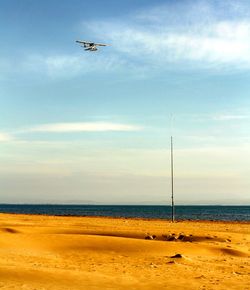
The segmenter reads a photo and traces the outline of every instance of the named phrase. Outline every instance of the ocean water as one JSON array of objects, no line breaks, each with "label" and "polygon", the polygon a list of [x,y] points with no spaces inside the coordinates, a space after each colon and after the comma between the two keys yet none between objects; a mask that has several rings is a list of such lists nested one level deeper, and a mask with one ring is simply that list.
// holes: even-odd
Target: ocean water
[{"label": "ocean water", "polygon": [[[171,219],[171,206],[155,206],[109,205],[37,205],[21,204],[17,205],[11,204],[0,204],[0,213],[41,214],[48,215],[71,216],[94,216],[117,217],[130,217],[139,218],[162,219]],[[250,221],[250,206],[175,206],[175,214],[176,220],[210,220],[233,221]]]}]

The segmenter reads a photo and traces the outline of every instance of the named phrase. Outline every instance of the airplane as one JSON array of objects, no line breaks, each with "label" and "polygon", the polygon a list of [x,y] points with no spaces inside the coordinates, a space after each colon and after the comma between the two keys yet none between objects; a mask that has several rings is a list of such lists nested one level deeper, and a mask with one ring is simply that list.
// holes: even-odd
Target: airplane
[{"label": "airplane", "polygon": [[97,43],[91,42],[86,41],[76,40],[77,43],[81,44],[81,46],[85,48],[85,51],[96,51],[98,50],[97,46],[108,46],[108,44]]}]

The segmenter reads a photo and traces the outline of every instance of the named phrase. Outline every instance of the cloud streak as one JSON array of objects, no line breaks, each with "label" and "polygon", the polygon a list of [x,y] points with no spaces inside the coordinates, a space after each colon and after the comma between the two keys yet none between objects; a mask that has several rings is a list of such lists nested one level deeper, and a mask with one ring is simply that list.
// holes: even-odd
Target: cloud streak
[{"label": "cloud streak", "polygon": [[227,121],[234,120],[232,121],[238,120],[242,120],[249,119],[250,117],[249,115],[217,115],[213,117],[213,120],[218,121]]},{"label": "cloud streak", "polygon": [[137,131],[142,129],[142,128],[138,126],[125,124],[106,122],[84,122],[80,123],[59,123],[45,124],[37,126],[32,127],[25,130],[22,132],[31,132],[36,133],[34,132],[61,133],[85,132],[97,132],[118,131],[116,132],[123,131]]}]

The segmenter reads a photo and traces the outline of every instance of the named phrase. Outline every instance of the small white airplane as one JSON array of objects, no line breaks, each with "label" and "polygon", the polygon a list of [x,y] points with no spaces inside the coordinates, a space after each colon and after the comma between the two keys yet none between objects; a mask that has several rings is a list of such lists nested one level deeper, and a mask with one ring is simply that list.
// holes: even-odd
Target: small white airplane
[{"label": "small white airplane", "polygon": [[107,44],[98,43],[90,42],[86,41],[76,40],[77,43],[81,44],[81,46],[85,48],[85,51],[96,51],[98,50],[97,46],[110,46]]}]

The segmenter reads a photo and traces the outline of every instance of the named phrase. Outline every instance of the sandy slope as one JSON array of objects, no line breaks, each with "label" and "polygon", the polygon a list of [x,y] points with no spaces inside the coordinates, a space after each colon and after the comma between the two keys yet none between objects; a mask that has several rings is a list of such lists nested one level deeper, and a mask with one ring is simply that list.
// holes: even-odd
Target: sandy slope
[{"label": "sandy slope", "polygon": [[[245,290],[250,289],[250,223],[189,222],[178,222],[173,224],[168,221],[150,220],[76,217],[61,217],[0,214],[0,289],[54,289],[59,290],[70,289],[176,289],[230,289]],[[185,236],[180,240],[168,241],[173,233],[177,238],[181,233]],[[156,240],[145,240],[146,235],[156,235]],[[183,258],[170,258],[177,253],[183,254]]]}]

